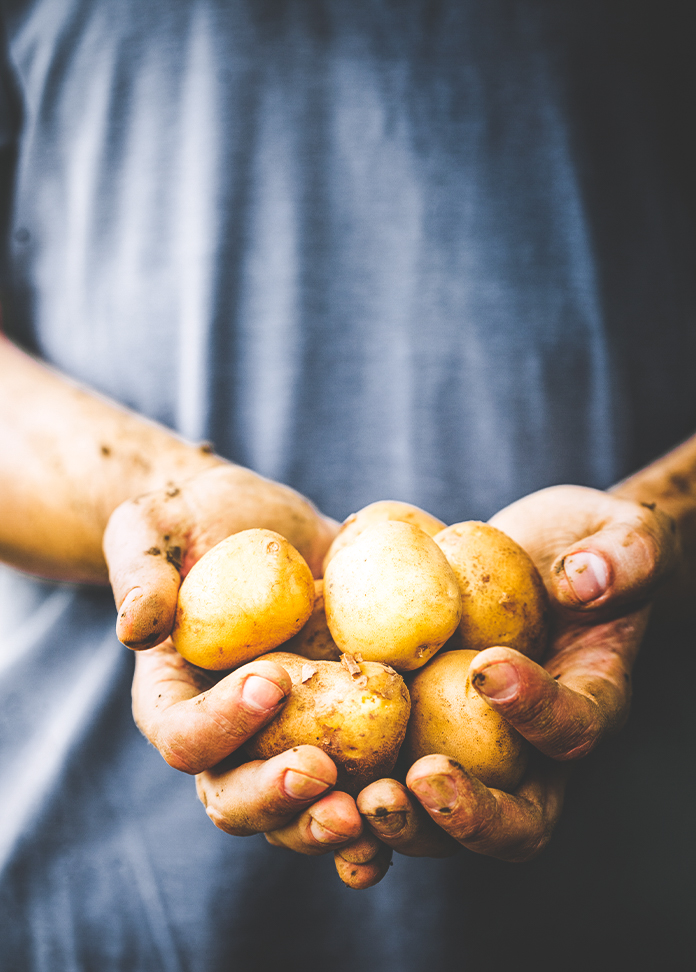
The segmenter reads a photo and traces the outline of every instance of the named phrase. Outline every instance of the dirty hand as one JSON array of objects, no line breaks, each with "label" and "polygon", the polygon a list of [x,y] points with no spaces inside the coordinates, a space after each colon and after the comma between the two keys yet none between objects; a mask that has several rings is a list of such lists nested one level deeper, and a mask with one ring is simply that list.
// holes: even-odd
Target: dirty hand
[{"label": "dirty hand", "polygon": [[[619,729],[628,716],[631,691],[631,671],[648,619],[652,592],[675,564],[677,543],[673,521],[654,507],[583,487],[562,486],[539,491],[520,500],[495,515],[490,522],[510,535],[531,555],[547,585],[553,608],[553,626],[550,646],[543,667],[510,648],[492,647],[480,652],[469,671],[480,696],[534,745],[539,752],[521,785],[511,794],[488,788],[443,755],[429,755],[417,761],[408,771],[404,785],[394,780],[382,780],[368,786],[357,798],[358,807],[373,833],[389,848],[410,856],[445,856],[464,846],[476,852],[511,861],[529,860],[544,847],[561,812],[569,762],[589,753],[605,735]],[[336,864],[343,879],[357,869],[337,853]]]},{"label": "dirty hand", "polygon": [[258,659],[221,678],[186,662],[175,650],[170,637],[180,582],[196,561],[215,544],[232,533],[249,528],[267,528],[281,533],[300,551],[316,574],[338,525],[320,515],[308,501],[290,489],[264,479],[247,470],[221,461],[218,466],[121,504],[111,516],[104,537],[104,551],[118,610],[117,634],[123,643],[137,650],[132,705],[137,725],[172,767],[197,776],[198,793],[212,821],[226,832],[242,835],[271,831],[270,841],[310,854],[324,853],[360,836],[363,824],[352,797],[330,791],[337,778],[332,760],[316,747],[302,746],[267,761],[242,762],[237,751],[249,737],[279,712],[291,686],[289,675],[277,664]]}]

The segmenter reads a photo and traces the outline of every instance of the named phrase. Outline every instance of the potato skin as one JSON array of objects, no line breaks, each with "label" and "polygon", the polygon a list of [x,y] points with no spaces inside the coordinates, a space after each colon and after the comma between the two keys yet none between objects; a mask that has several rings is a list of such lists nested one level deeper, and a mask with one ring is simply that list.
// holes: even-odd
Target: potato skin
[{"label": "potato skin", "polygon": [[544,655],[548,638],[549,602],[546,589],[536,567],[526,551],[506,534],[489,524],[476,521],[467,521],[447,527],[433,538],[444,552],[457,579],[462,601],[462,609],[459,630],[462,648],[476,651],[495,646],[511,647],[538,662]]},{"label": "potato skin", "polygon": [[309,619],[297,634],[280,646],[282,650],[290,653],[300,655],[308,659],[340,661],[341,652],[332,637],[327,625],[324,606],[323,579],[315,579],[315,599],[313,608]]},{"label": "potato skin", "polygon": [[222,670],[234,668],[276,647],[297,633],[310,616],[314,600],[314,580],[308,565],[296,549],[281,535],[266,529],[251,529],[234,534],[213,547],[195,564],[181,585],[172,637],[178,652],[191,663],[207,669]]},{"label": "potato skin", "polygon": [[404,681],[396,672],[381,664],[370,662],[359,662],[360,676],[354,676],[338,661],[311,660],[285,652],[274,652],[264,656],[265,660],[274,661],[288,671],[293,687],[281,712],[246,744],[246,750],[252,758],[266,759],[299,745],[317,745],[335,761],[338,771],[337,788],[355,795],[370,782],[391,774],[405,735],[410,709],[409,694]]},{"label": "potato skin", "polygon": [[454,759],[486,785],[511,792],[521,780],[527,765],[529,744],[506,720],[487,705],[474,689],[468,674],[470,665],[477,652],[461,650],[440,654],[410,679],[411,712],[403,749],[410,765],[425,755],[441,754]]},{"label": "potato skin", "polygon": [[424,510],[409,503],[393,500],[381,500],[373,503],[350,515],[343,523],[332,543],[324,559],[323,566],[324,574],[330,561],[337,552],[354,541],[364,529],[377,523],[389,520],[406,522],[418,527],[432,537],[445,527],[444,523]]},{"label": "potato skin", "polygon": [[328,565],[324,580],[324,597],[327,622],[334,640],[343,652],[360,653],[365,660],[379,661],[401,671],[408,671],[423,666],[456,630],[460,614],[460,595],[456,578],[443,553],[431,538],[416,526],[399,521],[385,521],[366,528],[353,543],[339,551]]}]

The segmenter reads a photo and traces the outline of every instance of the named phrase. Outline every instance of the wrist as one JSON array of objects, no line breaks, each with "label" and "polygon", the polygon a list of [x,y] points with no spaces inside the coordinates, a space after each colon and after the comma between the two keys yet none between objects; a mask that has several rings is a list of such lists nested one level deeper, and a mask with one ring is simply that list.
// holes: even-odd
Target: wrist
[{"label": "wrist", "polygon": [[677,534],[686,555],[696,555],[696,434],[669,453],[614,486],[609,490],[613,495],[659,509],[673,520]]},{"label": "wrist", "polygon": [[207,448],[181,441],[174,433],[81,386],[29,356],[0,335],[0,559],[24,571],[57,580],[106,584],[107,572],[101,548],[103,531],[114,508],[127,499],[224,462]]},{"label": "wrist", "polygon": [[677,568],[659,593],[656,602],[658,616],[664,621],[668,615],[678,622],[694,615],[693,595],[696,590],[696,434],[667,454],[611,488],[611,494],[654,508],[668,516],[672,521],[677,551]]}]

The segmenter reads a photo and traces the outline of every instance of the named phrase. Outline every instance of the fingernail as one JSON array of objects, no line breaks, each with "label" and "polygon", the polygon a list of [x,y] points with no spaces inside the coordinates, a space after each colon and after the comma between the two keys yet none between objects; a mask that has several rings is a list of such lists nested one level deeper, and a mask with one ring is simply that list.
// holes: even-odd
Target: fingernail
[{"label": "fingernail", "polygon": [[330,784],[320,780],[305,775],[296,771],[288,770],[285,775],[284,780],[284,788],[288,796],[298,800],[309,799],[318,795],[328,789]]},{"label": "fingernail", "polygon": [[249,707],[261,711],[266,711],[275,707],[284,699],[285,695],[277,684],[261,676],[251,675],[245,680],[242,691],[242,698]]},{"label": "fingernail", "polygon": [[606,592],[609,579],[609,571],[605,560],[600,556],[594,553],[584,551],[565,557],[563,564],[566,578],[575,596],[584,603],[591,602]]},{"label": "fingernail", "polygon": [[458,798],[457,788],[452,778],[446,775],[439,774],[420,779],[411,784],[410,788],[426,808],[440,813],[447,814],[456,806]]},{"label": "fingernail", "polygon": [[140,598],[143,592],[141,587],[135,587],[128,593],[122,602],[119,612],[119,618],[123,618],[136,600]]},{"label": "fingernail", "polygon": [[338,834],[326,828],[312,817],[309,829],[313,837],[318,841],[324,843],[335,843],[347,840],[346,835]]},{"label": "fingernail", "polygon": [[520,683],[518,672],[514,666],[505,662],[499,662],[487,666],[473,676],[472,682],[477,691],[486,697],[496,701],[507,701],[513,699],[517,693]]},{"label": "fingernail", "polygon": [[393,836],[403,830],[407,821],[407,815],[406,811],[391,811],[386,808],[380,807],[372,814],[368,815],[368,819],[373,829],[385,836]]}]

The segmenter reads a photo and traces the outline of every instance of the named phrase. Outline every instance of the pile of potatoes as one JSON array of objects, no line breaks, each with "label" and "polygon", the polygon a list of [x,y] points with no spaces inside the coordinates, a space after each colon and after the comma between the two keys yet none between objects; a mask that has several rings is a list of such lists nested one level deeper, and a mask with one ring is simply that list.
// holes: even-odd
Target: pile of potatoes
[{"label": "pile of potatoes", "polygon": [[354,794],[370,782],[393,773],[398,756],[405,767],[426,754],[439,753],[452,757],[487,785],[512,790],[527,767],[527,742],[479,697],[467,674],[475,653],[490,646],[509,646],[539,661],[546,647],[548,607],[546,589],[530,557],[510,537],[488,524],[470,520],[449,526],[411,504],[385,501],[372,504],[346,520],[324,559],[324,579],[315,581],[303,557],[279,534],[259,528],[228,537],[208,552],[190,571],[180,589],[173,639],[179,654],[195,665],[219,671],[231,670],[263,654],[287,670],[293,686],[283,710],[246,745],[250,757],[265,759],[300,744],[316,744],[337,763],[339,788]]}]

